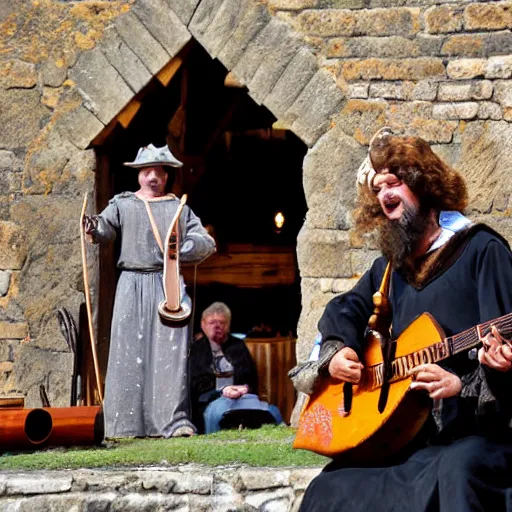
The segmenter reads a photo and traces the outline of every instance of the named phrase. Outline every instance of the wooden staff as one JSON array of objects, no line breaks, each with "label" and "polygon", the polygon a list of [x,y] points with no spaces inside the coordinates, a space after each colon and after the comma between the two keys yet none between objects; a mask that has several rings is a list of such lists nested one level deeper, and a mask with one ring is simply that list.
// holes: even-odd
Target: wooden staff
[{"label": "wooden staff", "polygon": [[86,253],[86,245],[84,225],[84,219],[87,206],[87,193],[85,193],[80,219],[80,233],[83,271],[84,287],[86,306],[91,347],[92,352],[95,375],[98,394],[101,404],[103,404],[103,394],[100,381],[99,367],[97,354],[92,312],[91,300]]}]

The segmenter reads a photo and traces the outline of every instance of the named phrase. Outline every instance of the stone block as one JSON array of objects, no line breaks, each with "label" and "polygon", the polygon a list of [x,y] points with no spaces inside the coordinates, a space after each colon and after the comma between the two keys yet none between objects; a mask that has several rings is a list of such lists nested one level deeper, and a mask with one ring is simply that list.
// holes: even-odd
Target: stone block
[{"label": "stone block", "polygon": [[[69,406],[70,394],[70,386],[73,364],[73,355],[70,353],[47,350],[36,347],[31,344],[20,344],[17,351],[15,366],[15,388],[23,390],[26,396],[25,407],[39,407],[41,402],[39,385],[44,382],[49,399],[52,406],[59,407]],[[48,478],[43,477],[17,484],[16,490],[12,490],[11,494],[19,494],[18,487],[26,488],[25,494],[34,493],[68,491],[71,487],[71,477],[55,478],[48,482]],[[40,489],[48,489],[46,492]]]},{"label": "stone block", "polygon": [[512,33],[510,29],[505,31],[490,33],[485,35],[485,56],[508,55],[512,53]]},{"label": "stone block", "polygon": [[5,127],[0,133],[0,146],[3,150],[16,149],[29,145],[38,137],[41,127],[47,119],[49,111],[40,101],[40,94],[38,90],[34,89],[14,89],[4,90],[0,88],[0,126]]},{"label": "stone block", "polygon": [[106,29],[103,37],[99,46],[109,62],[120,74],[134,92],[139,92],[151,80],[152,76],[148,69],[131,49],[126,44],[116,31],[115,27],[111,26]]},{"label": "stone block", "polygon": [[313,346],[315,338],[318,332],[317,324],[329,300],[335,297],[335,293],[325,293],[320,290],[320,279],[310,278],[301,278],[301,285],[302,309],[298,325],[297,359],[299,362],[307,360]]},{"label": "stone block", "polygon": [[171,57],[174,57],[185,45],[191,38],[190,33],[185,25],[181,21],[174,11],[170,9],[165,0],[138,0],[133,6],[132,11],[141,21],[156,40],[158,41]]},{"label": "stone block", "polygon": [[174,11],[185,25],[188,25],[198,5],[201,0],[166,0],[169,7],[174,10]]},{"label": "stone block", "polygon": [[477,3],[467,6],[464,10],[464,25],[467,30],[499,30],[512,28],[512,10],[510,5],[506,2],[498,2],[496,3]]},{"label": "stone block", "polygon": [[72,476],[53,472],[49,476],[26,474],[17,474],[11,475],[6,478],[6,495],[12,495],[21,494],[21,495],[44,494],[50,494],[71,491]]},{"label": "stone block", "polygon": [[290,471],[288,470],[274,471],[276,470],[267,471],[259,469],[242,469],[240,472],[240,477],[246,490],[252,491],[257,490],[268,489],[278,487],[285,487],[290,485]]},{"label": "stone block", "polygon": [[188,27],[193,36],[199,41],[201,41],[203,35],[215,17],[221,6],[224,0],[201,0],[201,1],[195,11]]},{"label": "stone block", "polygon": [[13,273],[9,270],[0,270],[0,297],[3,297],[7,295],[9,289],[11,278],[11,274]]},{"label": "stone block", "polygon": [[463,103],[455,103],[437,104],[433,106],[432,116],[436,119],[444,119],[453,120],[457,119],[464,120],[469,120],[475,118],[478,112],[479,103],[473,102],[465,102]]},{"label": "stone block", "polygon": [[239,24],[223,48],[219,51],[218,58],[226,68],[233,69],[236,64],[251,42],[257,35],[269,22],[271,18],[265,6],[258,3],[251,3],[242,18]]},{"label": "stone block", "polygon": [[430,34],[447,33],[462,31],[463,26],[462,21],[462,13],[458,6],[441,5],[429,8],[424,14],[426,29]]},{"label": "stone block", "polygon": [[114,24],[117,31],[124,41],[144,64],[153,75],[157,73],[167,64],[171,57],[158,41],[157,41],[140,20],[134,13],[128,12],[115,20]]},{"label": "stone block", "polygon": [[348,81],[363,80],[410,80],[414,81],[421,80],[428,78],[443,78],[445,75],[445,68],[442,60],[437,58],[425,57],[414,59],[383,59],[371,58],[363,60],[348,60],[344,62],[341,73],[343,78]]},{"label": "stone block", "polygon": [[370,84],[369,93],[370,98],[377,98],[392,99],[403,100],[407,99],[411,96],[413,88],[412,82],[400,82],[396,83],[390,82],[377,82]]},{"label": "stone block", "polygon": [[20,323],[4,322],[0,322],[0,339],[9,339],[16,340],[25,339],[28,334],[28,325],[24,322]]},{"label": "stone block", "polygon": [[304,48],[300,48],[281,75],[270,93],[264,101],[264,105],[278,118],[283,117],[288,109],[313,76],[318,69],[316,57],[308,50]]},{"label": "stone block", "polygon": [[[138,473],[127,473],[120,471],[110,471],[106,475],[104,471],[84,470],[77,470],[73,475],[73,491],[90,491],[96,494],[99,494],[104,491],[113,490],[117,491],[120,490],[124,491],[129,490],[133,491],[143,489],[141,484]],[[116,496],[114,494],[111,500]]]},{"label": "stone block", "polygon": [[485,77],[491,79],[509,79],[512,75],[512,56],[493,56],[488,59],[486,68],[485,73]]},{"label": "stone block", "polygon": [[301,10],[316,7],[320,0],[269,0],[268,3],[269,8],[275,10]]},{"label": "stone block", "polygon": [[291,128],[308,146],[312,146],[325,131],[329,125],[331,116],[338,111],[341,106],[343,98],[342,94],[331,75],[325,70],[320,69],[312,78],[299,95],[285,115],[285,121],[289,122],[293,121]]},{"label": "stone block", "polygon": [[327,57],[348,57],[365,58],[375,57],[384,58],[394,58],[415,57],[426,54],[421,51],[420,45],[417,39],[412,40],[401,36],[377,37],[365,37],[339,38],[328,39],[325,52]]},{"label": "stone block", "polygon": [[[118,72],[108,61],[101,50],[97,48],[81,55],[76,64],[69,72],[70,78],[75,81],[86,103],[86,107],[97,116],[100,121],[106,125],[112,120],[133,97],[133,92]],[[100,82],[96,77],[101,77]]]},{"label": "stone block", "polygon": [[294,498],[293,489],[285,488],[267,492],[255,492],[250,494],[245,497],[245,503],[259,510],[264,510],[280,512],[285,512],[289,510]]},{"label": "stone block", "polygon": [[216,57],[232,35],[238,26],[247,10],[250,0],[224,0],[212,21],[206,29],[203,34],[194,36],[208,52],[212,57]]},{"label": "stone block", "polygon": [[437,97],[438,101],[457,101],[480,100],[491,98],[493,91],[493,85],[491,81],[487,80],[480,80],[478,81],[474,81],[459,83],[448,82],[439,84],[438,95]]},{"label": "stone block", "polygon": [[347,97],[352,98],[357,98],[361,99],[368,98],[369,94],[369,90],[370,84],[368,83],[352,83],[354,84],[349,84],[347,92]]},{"label": "stone block", "polygon": [[35,86],[37,82],[37,76],[35,64],[16,59],[13,59],[3,63],[0,73],[0,87],[7,89],[15,88],[18,89],[28,88],[29,89]]},{"label": "stone block", "polygon": [[27,253],[26,237],[21,226],[9,221],[0,221],[0,246],[2,249],[0,252],[0,269],[5,270],[13,270],[20,269],[25,261]]},{"label": "stone block", "polygon": [[[468,186],[469,194],[469,210],[472,220],[482,220],[509,239],[512,233],[510,219],[506,209],[512,194],[512,184],[510,180],[510,167],[509,163],[512,156],[512,127],[508,121],[480,121],[468,123],[460,136],[461,140],[461,155],[457,164],[457,168],[463,169]],[[475,213],[491,213],[479,218]],[[498,214],[499,210],[505,210],[502,216]]]},{"label": "stone block", "polygon": [[232,70],[236,77],[245,84],[249,84],[261,64],[266,60],[270,60],[270,55],[275,49],[279,45],[283,42],[290,42],[290,27],[285,23],[276,19],[272,19],[251,42]]},{"label": "stone block", "polygon": [[428,34],[420,33],[416,35],[415,40],[419,46],[421,56],[432,56],[432,57],[441,55],[441,49],[443,44],[445,40],[445,36],[441,35],[434,35]]},{"label": "stone block", "polygon": [[111,505],[109,512],[148,512],[156,510],[188,510],[188,497],[171,495],[151,494],[142,495],[130,493],[124,496],[117,497]]},{"label": "stone block", "polygon": [[[362,35],[381,36],[412,36],[418,33],[421,27],[420,20],[420,9],[414,8],[402,8],[398,7],[391,9],[374,9],[357,11],[356,23],[355,25],[354,34]],[[351,11],[347,11],[347,14]]]},{"label": "stone block", "polygon": [[344,231],[321,229],[313,229],[303,228],[298,236],[297,257],[302,278],[321,277],[352,277],[353,275],[349,250],[349,240],[348,233]]},{"label": "stone block", "polygon": [[367,145],[376,130],[384,126],[386,122],[386,115],[389,105],[385,100],[379,99],[350,99],[345,104],[340,114],[339,119],[336,119],[336,125],[343,127],[344,133],[352,135],[356,139],[359,144]]},{"label": "stone block", "polygon": [[295,469],[291,470],[290,475],[290,483],[295,490],[305,490],[313,479],[320,474],[321,470],[320,468],[305,468],[303,469]]},{"label": "stone block", "polygon": [[87,495],[85,499],[84,505],[83,512],[109,512],[111,504],[117,496],[117,494],[113,492],[109,492],[107,493],[96,493]]},{"label": "stone block", "polygon": [[155,471],[141,471],[138,478],[142,481],[142,489],[153,490],[164,493],[185,494],[189,493],[206,495],[211,493],[213,482],[213,476],[206,474],[201,476],[192,474],[167,471],[163,472]]},{"label": "stone block", "polygon": [[299,31],[305,34],[323,37],[344,36],[351,36],[356,34],[357,15],[355,12],[347,10],[327,9],[323,10],[306,10],[300,13],[296,19],[296,25]]},{"label": "stone block", "polygon": [[[298,36],[286,31],[283,35],[273,46],[267,53],[266,57],[261,63],[248,85],[249,93],[256,103],[261,104],[272,90],[284,71],[303,43]],[[245,57],[242,57],[239,63],[243,61]]]},{"label": "stone block", "polygon": [[508,81],[498,81],[495,85],[495,90],[494,99],[499,103],[502,108],[512,108],[512,84]]},{"label": "stone block", "polygon": [[447,38],[443,44],[441,50],[441,55],[456,57],[482,57],[486,55],[486,41],[483,35],[479,34],[470,34],[464,35],[455,35]]},{"label": "stone block", "polygon": [[58,59],[51,57],[46,59],[41,68],[41,75],[43,84],[51,87],[59,87],[63,84],[66,79],[67,75],[67,67],[65,63],[62,59]]},{"label": "stone block", "polygon": [[77,147],[81,149],[87,148],[92,141],[106,126],[91,112],[82,105],[65,115],[58,124],[57,128],[60,134],[66,137]]},{"label": "stone block", "polygon": [[498,104],[488,101],[484,101],[479,103],[479,107],[477,115],[478,119],[482,119],[501,120],[503,117],[503,113],[501,108]]},{"label": "stone block", "polygon": [[431,101],[435,100],[437,95],[438,83],[434,81],[428,80],[421,80],[414,85],[411,94],[410,99],[415,100]]},{"label": "stone block", "polygon": [[447,73],[448,77],[456,80],[465,79],[469,79],[479,77],[484,77],[487,63],[486,59],[459,59],[450,61],[447,66]]}]

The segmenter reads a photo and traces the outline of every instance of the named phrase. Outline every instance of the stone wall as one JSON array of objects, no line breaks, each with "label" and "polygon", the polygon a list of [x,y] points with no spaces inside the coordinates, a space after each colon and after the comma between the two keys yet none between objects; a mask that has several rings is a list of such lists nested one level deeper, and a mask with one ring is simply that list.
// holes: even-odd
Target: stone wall
[{"label": "stone wall", "polygon": [[470,186],[470,216],[488,222],[512,241],[512,224],[509,219],[512,179],[507,174],[510,158],[512,107],[512,7],[509,2],[474,2],[459,0],[268,0],[268,5],[276,17],[287,22],[301,34],[317,56],[321,67],[330,72],[343,96],[341,107],[331,122],[331,129],[310,149],[304,164],[304,183],[309,209],[306,223],[299,237],[298,252],[302,279],[303,311],[299,327],[299,360],[306,357],[316,329],[316,323],[326,302],[332,297],[350,288],[376,255],[375,251],[366,246],[350,230],[350,212],[354,198],[355,172],[371,136],[379,128],[390,125],[396,132],[424,137],[441,156],[465,174]]},{"label": "stone wall", "polygon": [[351,232],[355,174],[373,132],[386,124],[403,133],[424,136],[445,159],[464,172],[470,184],[472,217],[487,221],[512,240],[512,225],[509,219],[512,179],[507,171],[511,154],[512,84],[512,9],[509,3],[424,0],[136,0],[63,2],[46,0],[7,0],[0,5],[0,119],[3,127],[0,144],[0,392],[18,391],[27,395],[27,406],[40,405],[39,384],[44,384],[54,405],[67,405],[71,358],[54,316],[57,307],[67,307],[76,316],[83,297],[77,218],[85,191],[93,191],[96,162],[90,143],[193,37],[244,84],[253,100],[266,107],[309,146],[302,177],[309,210],[297,244],[303,308],[299,324],[298,359],[306,358],[314,337],[319,316],[328,299],[352,286],[377,253]]},{"label": "stone wall", "polygon": [[73,512],[123,511],[130,512],[175,510],[180,511],[207,512],[296,512],[308,483],[319,473],[320,468],[296,469],[271,469],[222,467],[214,469],[194,466],[180,466],[170,469],[110,470],[93,471],[89,470],[32,472],[28,473],[1,473],[0,478],[0,511],[5,512]]}]

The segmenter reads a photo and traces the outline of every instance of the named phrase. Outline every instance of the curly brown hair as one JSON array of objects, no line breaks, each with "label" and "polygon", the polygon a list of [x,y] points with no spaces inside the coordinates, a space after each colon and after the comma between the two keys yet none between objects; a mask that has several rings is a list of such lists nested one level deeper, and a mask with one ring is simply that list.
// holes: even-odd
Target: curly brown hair
[{"label": "curly brown hair", "polygon": [[[463,177],[440,159],[432,150],[426,141],[418,137],[401,137],[388,135],[377,139],[371,145],[369,151],[371,163],[377,173],[385,169],[394,174],[408,186],[420,199],[422,209],[439,211],[446,210],[452,210],[463,211],[467,205],[468,197],[467,188]],[[357,230],[362,233],[368,233],[381,225],[385,217],[375,194],[364,186],[358,196],[354,215]]]}]

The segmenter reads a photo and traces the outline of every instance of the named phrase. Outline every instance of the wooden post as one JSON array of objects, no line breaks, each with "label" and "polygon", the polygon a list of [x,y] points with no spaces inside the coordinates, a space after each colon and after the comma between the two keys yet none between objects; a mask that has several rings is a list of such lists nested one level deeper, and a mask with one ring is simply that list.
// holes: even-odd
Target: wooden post
[{"label": "wooden post", "polygon": [[94,331],[92,310],[88,272],[86,254],[86,244],[84,226],[84,219],[87,206],[87,193],[85,193],[80,219],[80,233],[82,256],[83,275],[84,283],[84,288],[89,331],[90,337],[91,348],[93,359],[98,396],[101,404],[103,404],[103,393],[100,378],[98,359],[97,355],[95,335]]}]

